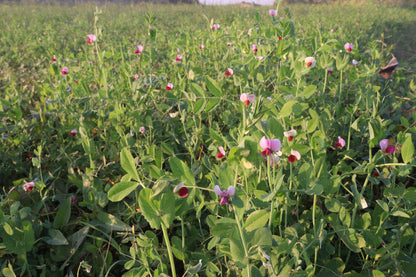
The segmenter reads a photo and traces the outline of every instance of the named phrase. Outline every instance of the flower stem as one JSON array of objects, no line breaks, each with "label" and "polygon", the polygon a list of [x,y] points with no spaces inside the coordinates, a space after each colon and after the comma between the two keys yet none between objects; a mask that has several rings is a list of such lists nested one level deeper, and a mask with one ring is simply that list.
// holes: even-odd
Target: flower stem
[{"label": "flower stem", "polygon": [[172,251],[168,235],[166,226],[165,225],[163,221],[161,222],[161,226],[165,242],[166,246],[167,246],[168,254],[171,265],[171,267],[172,277],[176,277],[176,272],[175,265],[172,253]]},{"label": "flower stem", "polygon": [[[248,260],[248,252],[245,238],[244,233],[242,229],[242,227],[238,217],[237,211],[233,206],[234,212],[234,213],[236,221],[240,235],[244,250],[245,256]],[[251,277],[250,266],[249,261],[247,261],[247,271],[248,277]]]}]

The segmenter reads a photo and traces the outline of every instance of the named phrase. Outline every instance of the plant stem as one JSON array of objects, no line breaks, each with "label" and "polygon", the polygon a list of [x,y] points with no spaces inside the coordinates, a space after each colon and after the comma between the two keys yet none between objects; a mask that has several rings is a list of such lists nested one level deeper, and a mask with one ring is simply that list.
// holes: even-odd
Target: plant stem
[{"label": "plant stem", "polygon": [[161,222],[161,226],[165,242],[166,246],[167,246],[168,254],[171,265],[171,267],[172,277],[176,277],[176,271],[171,247],[167,231],[167,229],[163,221]]},{"label": "plant stem", "polygon": [[[236,221],[240,235],[244,250],[245,254],[245,256],[247,259],[248,260],[248,253],[247,247],[244,234],[238,217],[237,211],[233,206],[234,212],[234,213]],[[248,277],[251,277],[250,266],[249,261],[248,261],[247,262],[247,271]]]}]

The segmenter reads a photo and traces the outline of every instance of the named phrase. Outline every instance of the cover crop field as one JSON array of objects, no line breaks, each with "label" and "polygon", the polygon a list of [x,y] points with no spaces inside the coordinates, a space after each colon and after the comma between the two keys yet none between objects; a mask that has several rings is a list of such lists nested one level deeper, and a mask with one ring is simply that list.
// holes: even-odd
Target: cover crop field
[{"label": "cover crop field", "polygon": [[380,276],[414,276],[416,269],[416,172],[415,168],[416,102],[416,8],[387,2],[354,1],[315,5],[290,5],[284,2],[272,7],[207,7],[195,5],[132,5],[128,4],[34,5],[0,4],[0,207],[0,265],[3,276]]}]

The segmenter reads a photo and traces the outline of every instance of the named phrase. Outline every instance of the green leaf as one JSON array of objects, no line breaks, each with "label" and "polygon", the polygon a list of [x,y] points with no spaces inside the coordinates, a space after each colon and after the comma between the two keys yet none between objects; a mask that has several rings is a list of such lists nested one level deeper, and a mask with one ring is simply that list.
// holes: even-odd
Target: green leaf
[{"label": "green leaf", "polygon": [[11,226],[6,222],[4,222],[3,225],[3,227],[5,231],[8,235],[12,236],[14,232]]},{"label": "green leaf", "polygon": [[340,202],[335,198],[329,198],[325,199],[325,205],[327,209],[331,212],[338,213],[341,207],[341,206]]},{"label": "green leaf", "polygon": [[208,88],[209,91],[214,95],[218,97],[221,97],[223,93],[222,93],[220,88],[216,82],[212,78],[208,77],[206,77],[206,84]]},{"label": "green leaf", "polygon": [[191,84],[191,89],[194,94],[200,97],[204,97],[205,95],[205,93],[203,89],[198,85],[194,83]]},{"label": "green leaf", "polygon": [[53,223],[53,227],[56,229],[58,229],[69,222],[71,211],[71,200],[69,196],[62,204],[57,213]]},{"label": "green leaf", "polygon": [[401,148],[401,154],[402,158],[405,163],[410,163],[413,159],[414,150],[414,146],[412,142],[412,139],[411,134],[406,134],[406,139]]},{"label": "green leaf", "polygon": [[139,182],[140,182],[140,179],[137,171],[136,168],[134,160],[128,148],[123,148],[121,152],[120,153],[120,159],[121,167],[135,180]]},{"label": "green leaf", "polygon": [[141,211],[146,220],[147,220],[152,228],[156,229],[160,229],[160,225],[161,221],[160,214],[157,206],[159,206],[159,202],[151,199],[151,193],[152,193],[151,189],[147,188],[144,189],[140,191],[139,199],[139,203]]},{"label": "green leaf", "polygon": [[402,211],[398,210],[395,211],[390,214],[393,216],[403,217],[406,218],[410,218],[410,216],[406,213]]},{"label": "green leaf", "polygon": [[113,231],[131,231],[131,227],[121,220],[115,216],[114,215],[99,211],[97,215],[97,219],[104,223],[108,230]]},{"label": "green leaf", "polygon": [[285,103],[280,111],[280,117],[283,118],[288,116],[292,113],[292,109],[295,104],[297,104],[297,101],[293,100],[292,100]]},{"label": "green leaf", "polygon": [[267,223],[269,218],[269,212],[265,210],[259,210],[250,214],[246,220],[244,226],[247,231],[250,232],[256,229],[264,227]]},{"label": "green leaf", "polygon": [[365,246],[365,242],[364,238],[353,229],[344,227],[339,225],[334,225],[336,226],[333,226],[337,234],[348,248],[352,251],[356,253],[359,253],[361,248]]},{"label": "green leaf", "polygon": [[133,191],[136,189],[139,184],[137,182],[129,181],[123,181],[114,185],[108,192],[108,199],[113,202],[117,202],[122,200],[123,199]]},{"label": "green leaf", "polygon": [[67,239],[65,237],[59,230],[55,229],[49,229],[48,233],[49,237],[46,238],[45,241],[47,244],[52,245],[67,245],[69,244]]},{"label": "green leaf", "polygon": [[284,178],[285,175],[282,175],[274,187],[273,191],[268,194],[264,194],[259,197],[263,202],[268,202],[273,200],[276,194],[279,190],[283,182]]},{"label": "green leaf", "polygon": [[173,174],[181,181],[185,181],[187,186],[194,186],[195,184],[195,179],[193,174],[189,167],[182,161],[178,158],[177,157],[173,157],[169,160],[169,164]]},{"label": "green leaf", "polygon": [[24,247],[26,251],[26,252],[30,252],[35,242],[35,234],[32,225],[30,221],[25,220],[25,221],[22,222],[23,232],[23,237]]},{"label": "green leaf", "polygon": [[204,109],[206,104],[206,100],[203,98],[201,99],[200,99],[194,104],[193,111],[196,114],[200,114],[203,110]]},{"label": "green leaf", "polygon": [[251,246],[255,246],[255,245],[263,247],[271,247],[273,242],[273,236],[269,228],[267,227],[262,227],[264,228],[259,228],[249,234],[248,239],[249,237],[248,241]]},{"label": "green leaf", "polygon": [[163,194],[160,203],[160,208],[161,218],[167,228],[171,225],[175,217],[175,197],[172,191],[173,190],[169,190],[164,193]]},{"label": "green leaf", "polygon": [[310,85],[306,87],[303,92],[303,96],[307,99],[311,97],[315,92],[317,88],[315,85]]}]

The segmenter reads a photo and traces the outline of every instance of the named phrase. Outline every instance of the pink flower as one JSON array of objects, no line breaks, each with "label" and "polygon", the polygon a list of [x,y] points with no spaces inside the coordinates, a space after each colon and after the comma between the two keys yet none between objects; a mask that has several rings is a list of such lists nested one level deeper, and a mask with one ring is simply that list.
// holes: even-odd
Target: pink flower
[{"label": "pink flower", "polygon": [[390,154],[394,153],[395,149],[395,146],[393,145],[389,145],[389,141],[388,139],[384,139],[382,140],[381,140],[379,144],[382,152],[385,154]]},{"label": "pink flower", "polygon": [[67,75],[69,73],[69,69],[67,67],[63,67],[62,72],[61,71],[62,75]]},{"label": "pink flower", "polygon": [[166,85],[166,90],[169,91],[173,89],[173,84],[172,83],[168,83],[167,87]]},{"label": "pink flower", "polygon": [[305,57],[305,62],[307,67],[311,67],[311,68],[315,67],[316,63],[316,61],[314,57],[307,57],[306,59]]},{"label": "pink flower", "polygon": [[351,52],[353,48],[353,44],[351,43],[347,43],[344,45],[344,49],[349,52]]},{"label": "pink flower", "polygon": [[252,94],[248,94],[245,93],[241,94],[240,99],[241,102],[245,103],[246,108],[249,104],[254,102],[256,97],[256,96]]},{"label": "pink flower", "polygon": [[338,136],[338,142],[337,140],[334,144],[335,147],[340,148],[344,147],[345,145],[345,141],[342,137]]},{"label": "pink flower", "polygon": [[23,186],[24,191],[32,191],[34,189],[35,185],[35,184],[32,180],[32,182],[25,183]]},{"label": "pink flower", "polygon": [[234,75],[233,74],[233,70],[231,68],[227,68],[229,69],[225,71],[225,75],[228,76]]},{"label": "pink flower", "polygon": [[182,182],[175,186],[175,189],[174,187],[173,192],[179,196],[179,197],[184,198],[188,196],[189,191],[187,187],[184,187],[184,183],[186,182]]},{"label": "pink flower", "polygon": [[332,74],[333,73],[332,68],[333,67],[331,67],[327,68],[327,70],[328,74]]},{"label": "pink flower", "polygon": [[353,59],[352,63],[355,67],[356,66],[360,63],[354,59]]},{"label": "pink flower", "polygon": [[269,14],[270,16],[275,17],[277,15],[277,11],[274,9],[269,9]]},{"label": "pink flower", "polygon": [[142,45],[138,45],[136,50],[133,52],[136,54],[141,54],[143,51],[144,47]]},{"label": "pink flower", "polygon": [[89,44],[93,44],[96,40],[96,36],[94,34],[90,34],[86,36],[88,37],[87,42]]},{"label": "pink flower", "polygon": [[182,56],[179,54],[178,54],[176,59],[175,62],[178,62],[182,60]]},{"label": "pink flower", "polygon": [[293,129],[292,130],[285,132],[284,131],[284,136],[288,138],[289,141],[293,141],[294,136],[298,135],[297,134],[297,131]]},{"label": "pink flower", "polygon": [[56,56],[54,54],[53,57],[52,62],[56,62]]},{"label": "pink flower", "polygon": [[145,132],[145,128],[146,127],[142,126],[139,128],[139,132],[142,134],[146,133]]},{"label": "pink flower", "polygon": [[139,77],[139,75],[137,74],[136,75],[135,73],[134,78],[136,81]]},{"label": "pink flower", "polygon": [[301,156],[299,152],[292,149],[291,151],[291,155],[288,158],[289,162],[293,163],[297,160],[300,160]]},{"label": "pink flower", "polygon": [[219,149],[219,151],[216,155],[218,159],[221,159],[225,157],[226,153],[223,147],[221,146],[217,149]]},{"label": "pink flower", "polygon": [[204,45],[202,43],[199,47],[200,50],[204,49]]},{"label": "pink flower", "polygon": [[282,40],[284,39],[280,36],[279,35],[278,40]]},{"label": "pink flower", "polygon": [[235,189],[233,186],[229,186],[228,189],[228,190],[221,191],[220,187],[217,184],[214,188],[214,193],[221,197],[220,201],[220,205],[227,204],[229,204],[229,197],[234,195],[235,193]]},{"label": "pink flower", "polygon": [[212,30],[216,30],[220,28],[220,25],[219,24],[215,24],[212,26]]},{"label": "pink flower", "polygon": [[72,80],[76,83],[78,83],[78,80],[75,78]]},{"label": "pink flower", "polygon": [[260,153],[264,156],[267,156],[273,154],[271,153],[277,152],[279,151],[281,147],[281,143],[279,139],[275,139],[269,140],[265,138],[265,136],[264,135],[260,141],[260,145],[263,149],[262,153]]},{"label": "pink flower", "polygon": [[230,46],[228,47],[232,46],[232,43],[231,42],[227,42],[227,46]]},{"label": "pink flower", "polygon": [[75,138],[75,137],[78,132],[76,129],[72,129],[74,130],[71,130],[70,135]]},{"label": "pink flower", "polygon": [[258,45],[254,44],[251,46],[251,50],[255,52],[259,51],[257,50],[257,46]]}]

